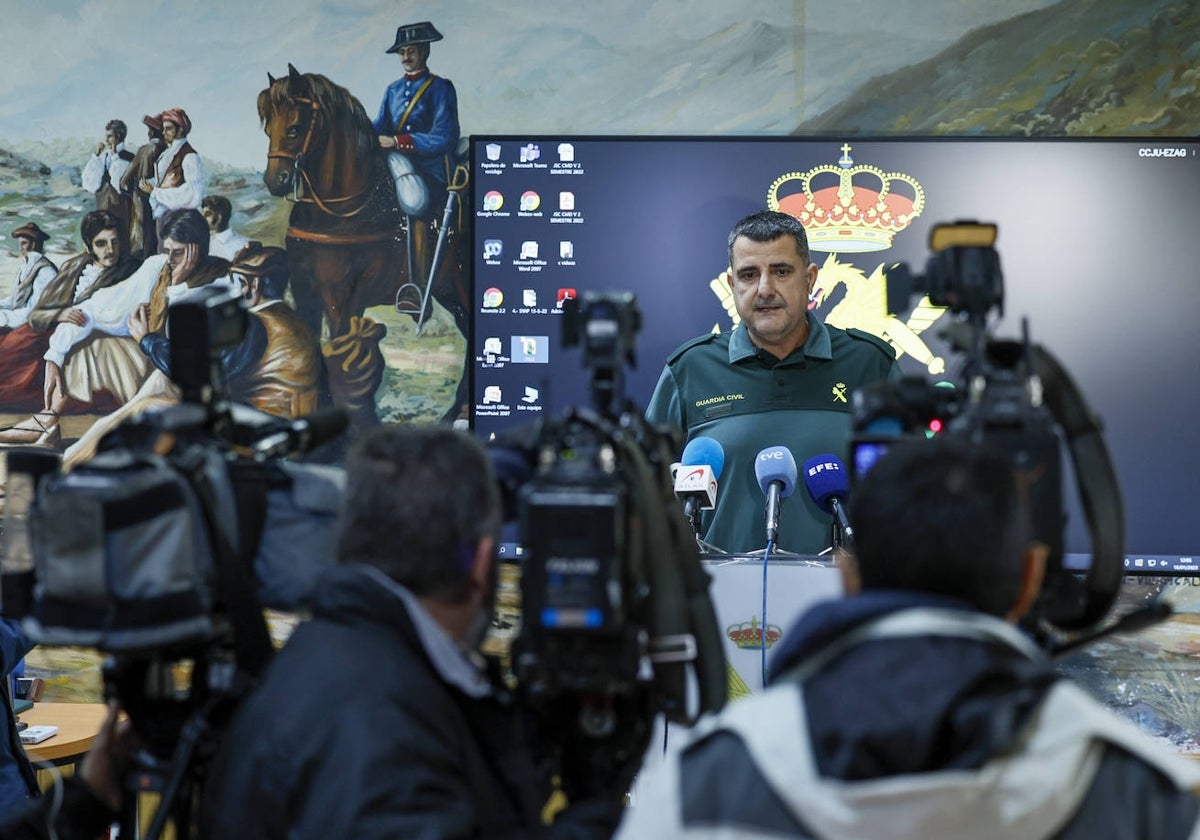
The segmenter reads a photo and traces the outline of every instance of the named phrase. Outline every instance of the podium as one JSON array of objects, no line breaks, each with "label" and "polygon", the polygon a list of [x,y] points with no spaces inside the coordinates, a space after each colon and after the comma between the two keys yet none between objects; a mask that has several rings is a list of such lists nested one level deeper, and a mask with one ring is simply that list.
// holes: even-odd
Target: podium
[{"label": "podium", "polygon": [[[763,691],[762,655],[763,619],[763,556],[751,554],[701,554],[702,564],[711,577],[710,591],[723,639],[728,671],[730,701]],[[766,658],[769,665],[773,651],[787,638],[793,624],[808,607],[819,601],[840,597],[843,593],[841,574],[832,556],[790,555],[773,556],[767,561],[766,580]]]}]

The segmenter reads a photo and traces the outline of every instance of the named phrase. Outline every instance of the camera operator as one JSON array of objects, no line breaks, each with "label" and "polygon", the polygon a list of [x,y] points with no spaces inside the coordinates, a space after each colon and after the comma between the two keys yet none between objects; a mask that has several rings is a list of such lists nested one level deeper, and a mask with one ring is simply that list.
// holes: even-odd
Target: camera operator
[{"label": "camera operator", "polygon": [[0,840],[39,840],[53,837],[62,840],[89,840],[103,835],[117,819],[122,797],[122,775],[127,768],[129,756],[136,743],[130,719],[120,720],[116,702],[110,704],[107,716],[77,773],[67,779],[56,781],[62,790],[51,788],[42,798],[30,801],[19,807],[6,810],[0,824]]},{"label": "camera operator", "polygon": [[1014,626],[1039,594],[1045,551],[1029,540],[1028,507],[1009,460],[949,439],[893,448],[858,485],[851,512],[857,535],[857,558],[845,566],[849,597],[816,605],[800,618],[773,659],[771,687],[764,694],[733,705],[673,750],[657,773],[645,777],[621,834],[627,836],[679,837],[693,831],[710,836],[721,829],[774,836],[905,838],[1179,838],[1197,835],[1199,766],[1158,746],[1055,673],[1051,659]]},{"label": "camera operator", "polygon": [[35,774],[19,741],[11,697],[12,672],[35,645],[24,631],[18,621],[0,616],[0,689],[5,693],[1,700],[4,710],[4,734],[0,742],[0,815],[38,792]]},{"label": "camera operator", "polygon": [[379,427],[358,440],[349,458],[337,564],[321,578],[311,619],[297,629],[231,723],[212,771],[201,835],[215,837],[295,837],[366,838],[555,835],[608,837],[620,818],[621,794],[571,805],[547,828],[539,816],[549,791],[536,774],[511,699],[487,678],[477,650],[489,623],[497,573],[494,551],[501,510],[490,467],[482,448],[468,435],[443,428]]}]

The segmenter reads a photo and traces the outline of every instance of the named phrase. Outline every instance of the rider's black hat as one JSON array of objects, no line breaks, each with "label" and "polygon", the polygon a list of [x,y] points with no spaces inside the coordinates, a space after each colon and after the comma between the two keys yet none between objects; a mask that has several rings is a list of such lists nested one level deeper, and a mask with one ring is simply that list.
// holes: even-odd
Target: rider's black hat
[{"label": "rider's black hat", "polygon": [[401,47],[441,40],[443,37],[429,21],[400,26],[397,31],[395,42],[386,52],[391,53],[398,52]]}]

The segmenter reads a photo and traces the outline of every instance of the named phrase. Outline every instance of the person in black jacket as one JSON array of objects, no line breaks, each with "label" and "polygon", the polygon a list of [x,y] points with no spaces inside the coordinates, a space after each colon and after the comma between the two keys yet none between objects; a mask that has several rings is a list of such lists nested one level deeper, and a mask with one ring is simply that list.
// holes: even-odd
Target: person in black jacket
[{"label": "person in black jacket", "polygon": [[39,794],[35,773],[19,741],[12,702],[11,677],[13,671],[35,645],[22,628],[20,622],[9,618],[0,617],[0,675],[3,679],[0,683],[0,701],[4,709],[4,733],[0,741],[0,815],[31,797],[35,797]]},{"label": "person in black jacket", "polygon": [[498,496],[485,453],[472,437],[449,429],[383,426],[359,438],[347,462],[347,480],[337,562],[320,580],[311,619],[299,626],[231,722],[214,765],[202,817],[202,837],[377,838],[432,837],[609,836],[620,817],[621,796],[572,804],[547,828],[539,815],[549,792],[536,773],[511,699],[487,678],[476,649],[489,623],[496,577],[495,536],[500,518]]},{"label": "person in black jacket", "polygon": [[789,629],[772,661],[769,690],[732,705],[674,744],[662,764],[643,778],[618,837],[755,836],[818,838],[1033,840],[1157,839],[1198,837],[1200,764],[1160,746],[1055,673],[1051,659],[1014,625],[1039,595],[1046,548],[1030,540],[1027,505],[1008,458],[948,440],[900,447],[882,458],[855,488],[850,511],[856,534],[856,557],[846,565],[848,597],[815,604]]},{"label": "person in black jacket", "polygon": [[138,745],[129,718],[121,719],[117,703],[110,702],[107,716],[77,773],[64,779],[56,778],[53,787],[42,797],[29,800],[13,808],[6,808],[0,816],[0,840],[51,840],[92,840],[104,834],[119,817],[124,777],[132,750]]}]

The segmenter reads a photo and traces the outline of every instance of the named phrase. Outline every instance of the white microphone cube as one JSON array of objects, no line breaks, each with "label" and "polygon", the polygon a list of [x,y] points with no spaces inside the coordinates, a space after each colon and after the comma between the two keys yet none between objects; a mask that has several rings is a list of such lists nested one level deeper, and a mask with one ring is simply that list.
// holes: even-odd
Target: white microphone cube
[{"label": "white microphone cube", "polygon": [[710,510],[714,508],[717,490],[717,484],[711,467],[707,465],[682,466],[676,474],[674,484],[674,491],[677,497],[684,498],[694,496],[700,498],[700,510]]}]

